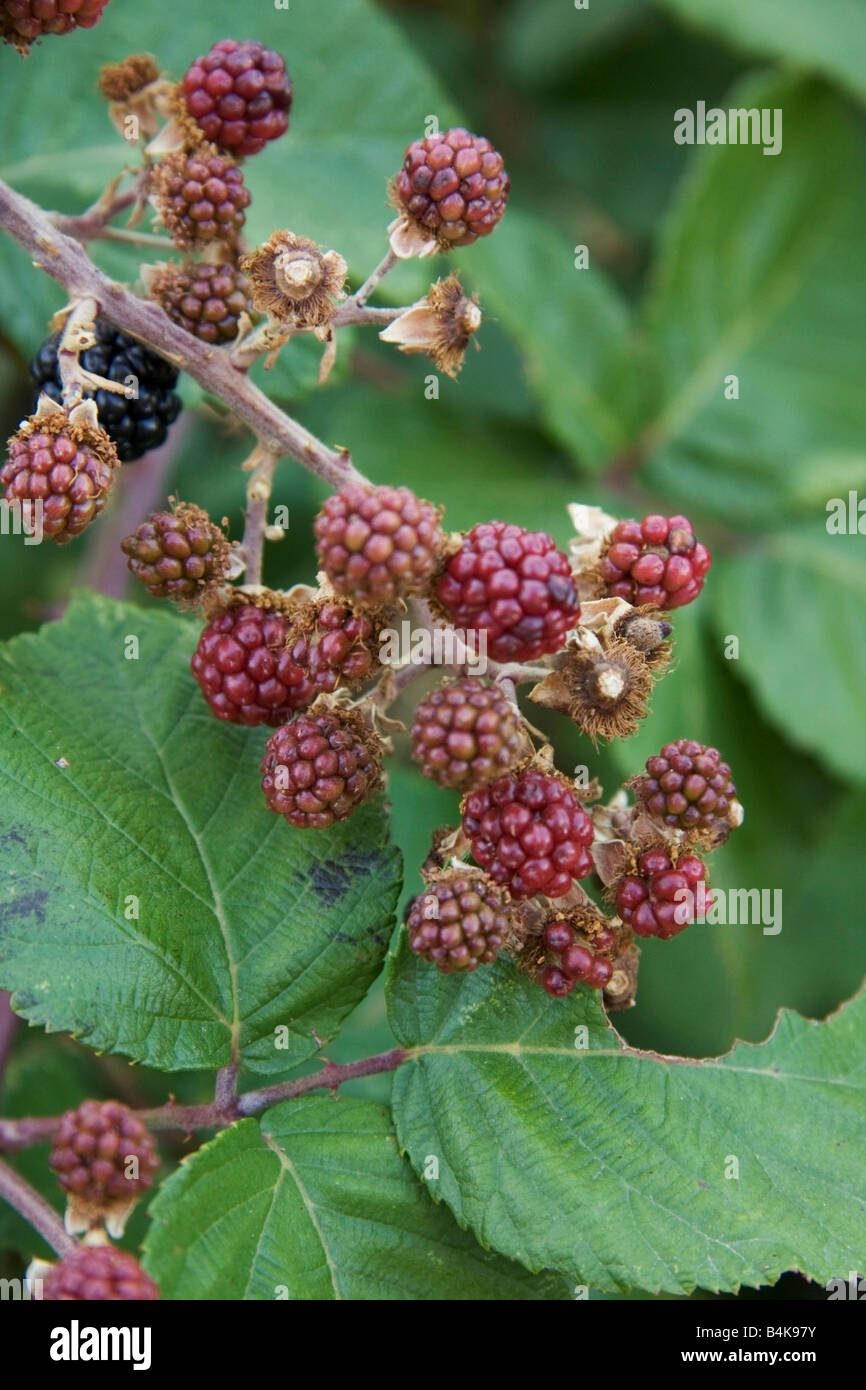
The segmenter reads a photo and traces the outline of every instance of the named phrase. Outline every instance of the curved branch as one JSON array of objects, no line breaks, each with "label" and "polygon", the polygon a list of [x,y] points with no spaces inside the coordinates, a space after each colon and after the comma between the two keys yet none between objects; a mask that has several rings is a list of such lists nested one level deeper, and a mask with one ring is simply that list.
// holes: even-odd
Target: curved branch
[{"label": "curved branch", "polygon": [[31,1187],[17,1172],[0,1159],[0,1196],[6,1201],[34,1228],[61,1257],[76,1247],[77,1243],[67,1232],[60,1217],[44,1198]]},{"label": "curved branch", "polygon": [[43,210],[0,180],[0,224],[28,253],[36,265],[61,283],[71,298],[93,297],[106,315],[121,330],[131,334],[193,377],[204,388],[222,400],[255,433],[265,447],[280,456],[287,454],[336,489],[353,480],[362,480],[345,449],[331,449],[270,401],[246,376],[232,365],[227,354],[204,344],[171,321],[156,302],[142,299],[103,273],[89,258],[82,244],[61,232]]}]

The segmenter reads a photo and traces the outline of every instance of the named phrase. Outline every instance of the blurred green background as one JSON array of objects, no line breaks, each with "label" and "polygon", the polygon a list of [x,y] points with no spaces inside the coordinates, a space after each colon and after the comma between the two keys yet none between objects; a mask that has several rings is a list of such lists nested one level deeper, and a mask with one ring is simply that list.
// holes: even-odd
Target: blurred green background
[{"label": "blurred green background", "polygon": [[[819,1018],[852,994],[866,973],[864,824],[866,820],[866,537],[827,535],[826,501],[866,487],[866,130],[866,10],[859,4],[782,0],[594,0],[586,11],[565,0],[420,0],[374,6],[359,0],[293,0],[288,12],[257,2],[239,16],[229,0],[191,7],[169,24],[167,0],[140,7],[114,0],[97,30],[43,43],[25,63],[9,50],[0,55],[1,176],[44,205],[73,213],[90,203],[131,153],[114,133],[94,86],[100,64],[148,49],[176,76],[218,37],[253,34],[284,53],[297,92],[289,135],[246,164],[251,242],[284,225],[345,253],[356,285],[385,251],[386,181],[430,113],[487,134],[503,152],[513,183],[508,215],[490,240],[453,255],[454,268],[480,296],[486,319],[458,383],[441,378],[439,399],[425,399],[428,359],[401,357],[366,329],[345,338],[331,383],[315,390],[317,350],[290,343],[266,389],[328,443],[348,445],[361,471],[444,503],[453,529],[497,516],[568,539],[567,501],[601,504],[619,516],[684,510],[716,556],[702,599],[676,616],[677,664],[656,690],[652,713],[633,740],[597,751],[560,717],[538,715],[565,770],[585,762],[610,793],[668,739],[687,735],[718,746],[732,767],[746,811],[745,825],[711,863],[716,886],[783,890],[783,931],[766,937],[759,926],[702,926],[644,950],[638,1006],[615,1020],[630,1043],[700,1057],[766,1035],[782,1005]],[[186,381],[187,409],[163,455],[129,466],[100,524],[68,549],[24,548],[17,537],[0,537],[0,636],[39,625],[79,582],[131,597],[115,545],[151,489],[197,501],[241,531],[246,434]],[[5,238],[1,244],[0,417],[9,432],[29,407],[26,365],[64,295]],[[782,108],[783,152],[770,159],[757,146],[688,148],[673,143],[675,109],[709,106]],[[405,854],[408,897],[434,827],[455,821],[457,798],[425,784],[408,761],[403,736],[389,774],[396,837]],[[313,578],[311,523],[324,489],[288,459],[279,466],[274,501],[291,511],[287,540],[268,549],[266,580],[278,587]],[[375,990],[328,1053],[340,1061],[389,1046],[383,999]],[[8,1081],[14,1107],[53,1108],[35,1081],[47,1044],[20,1034]],[[99,1070],[105,1094],[158,1083],[64,1042],[54,1066],[67,1067]],[[439,261],[403,265],[383,285],[378,303],[406,302],[451,266]],[[110,272],[134,282],[138,256],[127,248],[95,242],[90,251]],[[383,1077],[363,1083],[364,1094],[388,1094]],[[589,269],[575,269],[576,247],[588,247]],[[729,375],[739,377],[739,399],[724,398]],[[172,1084],[197,1095],[198,1079]]]}]

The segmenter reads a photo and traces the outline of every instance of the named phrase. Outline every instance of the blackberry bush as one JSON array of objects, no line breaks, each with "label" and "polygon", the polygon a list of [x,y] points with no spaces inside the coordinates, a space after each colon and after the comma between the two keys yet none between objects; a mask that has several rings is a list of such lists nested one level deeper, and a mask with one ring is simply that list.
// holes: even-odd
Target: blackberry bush
[{"label": "blackberry bush", "polygon": [[[0,648],[0,1073],[0,1194],[30,1226],[0,1222],[3,1278],[43,1277],[49,1300],[563,1300],[578,1291],[679,1297],[760,1286],[791,1265],[825,1283],[866,1237],[856,1192],[860,1002],[823,1024],[786,1014],[768,1043],[754,1043],[782,981],[817,1014],[826,980],[853,968],[858,944],[828,862],[828,841],[850,846],[862,750],[828,656],[828,634],[857,673],[854,545],[811,523],[810,460],[829,459],[846,488],[860,420],[851,362],[837,350],[852,312],[831,231],[858,240],[846,160],[828,155],[837,118],[830,70],[809,84],[784,63],[760,106],[793,126],[784,162],[670,145],[684,175],[667,235],[645,236],[653,186],[638,119],[628,122],[642,176],[637,220],[614,162],[596,157],[623,39],[581,52],[581,84],[593,93],[593,122],[580,124],[581,200],[570,180],[568,67],[551,17],[542,77],[526,26],[475,27],[450,75],[473,70],[478,90],[454,95],[490,122],[484,134],[449,123],[439,92],[378,8],[352,0],[335,26],[310,6],[262,8],[253,37],[227,37],[204,6],[176,16],[137,14],[132,55],[117,47],[116,7],[99,35],[36,45],[6,105],[30,126],[28,152],[9,120],[5,165],[24,192],[0,184],[0,223],[21,246],[1,346],[11,437],[2,467],[5,622],[33,629]],[[729,887],[762,865],[796,864],[804,900],[770,916],[765,885]],[[57,284],[48,324],[26,278],[33,264]],[[103,194],[90,185],[115,128],[124,136]],[[772,653],[782,650],[792,709],[781,718]],[[631,312],[654,255],[654,312]],[[799,365],[796,392],[785,394],[780,343]],[[833,313],[807,333],[803,308],[827,299]],[[790,250],[816,246],[805,290]],[[728,368],[741,374],[742,406],[723,393]],[[426,258],[460,247],[458,275]],[[824,378],[833,380],[833,407],[812,415]],[[758,811],[736,845],[746,789]],[[788,414],[778,438],[767,382]],[[767,554],[761,529],[772,514],[780,532]],[[736,1017],[750,1043],[729,1052]],[[173,20],[173,53],[156,51]]]}]

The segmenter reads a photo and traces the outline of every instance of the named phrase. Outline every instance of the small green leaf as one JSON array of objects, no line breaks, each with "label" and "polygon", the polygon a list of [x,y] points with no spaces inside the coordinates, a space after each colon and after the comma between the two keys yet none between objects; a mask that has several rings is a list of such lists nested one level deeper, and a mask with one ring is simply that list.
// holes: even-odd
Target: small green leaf
[{"label": "small green leaf", "polygon": [[771,1038],[761,1045],[739,1044],[725,1057],[699,1062],[629,1050],[603,1016],[596,996],[582,989],[566,1003],[551,999],[503,960],[468,977],[442,977],[404,946],[390,964],[391,1023],[403,1045],[417,1048],[417,1057],[395,1075],[393,1103],[398,1137],[417,1171],[428,1153],[438,1154],[441,1194],[461,1224],[468,1224],[480,1241],[532,1269],[557,1268],[578,1282],[608,1290],[634,1287],[676,1293],[771,1283],[790,1268],[822,1282],[857,1267],[866,1241],[866,1211],[859,1171],[866,1134],[866,992],[822,1025],[783,1012]]},{"label": "small green leaf", "polygon": [[350,821],[325,832],[296,831],[267,809],[257,773],[267,732],[224,725],[213,717],[188,669],[197,626],[174,616],[82,594],[61,621],[10,642],[0,652],[0,834],[7,872],[0,893],[0,985],[12,991],[15,1011],[51,1030],[69,1030],[99,1050],[117,1051],[166,1070],[220,1067],[236,1056],[255,1071],[286,1072],[332,1036],[382,968],[399,884],[399,856],[389,845],[381,803],[360,808]]},{"label": "small green leaf", "polygon": [[782,150],[768,158],[759,145],[714,145],[696,154],[664,233],[648,321],[649,355],[658,379],[643,437],[650,456],[642,474],[645,484],[700,510],[728,517],[745,526],[778,522],[780,511],[798,508],[804,462],[831,451],[837,455],[860,452],[866,427],[866,346],[861,329],[866,305],[866,204],[862,144],[845,102],[821,85],[750,79],[732,90],[723,107],[782,111]]},{"label": "small green leaf", "polygon": [[700,0],[661,0],[668,10],[695,27],[728,40],[737,49],[781,59],[794,67],[827,74],[861,97],[866,96],[866,15],[858,0],[823,0],[819,6],[811,0]]},{"label": "small green leaf", "polygon": [[499,228],[477,252],[467,271],[481,290],[482,310],[499,318],[513,335],[526,356],[529,383],[538,398],[546,424],[586,467],[599,468],[626,442],[625,423],[615,404],[617,398],[612,386],[615,370],[624,358],[629,318],[623,304],[601,271],[591,264],[577,269],[574,240],[552,230],[540,219],[512,204]]},{"label": "small green leaf", "polygon": [[795,746],[813,753],[832,771],[846,780],[866,780],[866,728],[863,721],[863,691],[866,686],[866,560],[863,537],[858,534],[828,534],[823,509],[820,520],[769,537],[760,548],[743,551],[720,563],[714,582],[712,615],[719,635],[739,638],[739,668],[746,677],[761,708]]},{"label": "small green leaf", "polygon": [[279,1105],[259,1121],[249,1119],[231,1128],[189,1158],[164,1186],[150,1209],[153,1222],[144,1263],[166,1298],[190,1300],[284,1299],[301,1300],[479,1300],[566,1299],[565,1283],[555,1276],[532,1276],[518,1266],[479,1248],[470,1234],[460,1230],[445,1208],[435,1205],[399,1154],[387,1109],[367,1101],[310,1097]]}]

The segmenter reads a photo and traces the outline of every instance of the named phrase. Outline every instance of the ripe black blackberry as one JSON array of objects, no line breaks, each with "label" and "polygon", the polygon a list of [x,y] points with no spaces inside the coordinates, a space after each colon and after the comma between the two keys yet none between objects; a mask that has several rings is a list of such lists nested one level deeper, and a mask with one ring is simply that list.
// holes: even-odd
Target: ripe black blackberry
[{"label": "ripe black blackberry", "polygon": [[[102,389],[85,395],[94,399],[99,415],[99,423],[113,442],[122,463],[132,462],[164,442],[169,428],[181,410],[182,402],[174,390],[178,377],[177,369],[137,340],[122,333],[106,320],[99,317],[94,324],[98,342],[81,354],[81,363],[88,371],[116,382],[136,384],[138,394],[133,399]],[[40,390],[55,401],[61,403],[62,393],[57,357],[59,333],[44,342],[29,367],[37,389],[34,398],[34,409]]]}]

